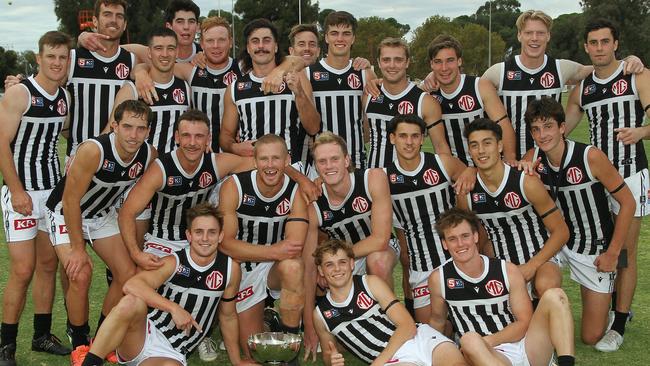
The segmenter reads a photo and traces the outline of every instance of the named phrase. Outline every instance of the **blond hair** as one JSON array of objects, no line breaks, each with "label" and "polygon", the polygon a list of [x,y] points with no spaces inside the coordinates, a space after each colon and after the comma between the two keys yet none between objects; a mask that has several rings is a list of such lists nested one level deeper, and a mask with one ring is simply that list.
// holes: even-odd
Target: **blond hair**
[{"label": "blond hair", "polygon": [[531,20],[538,20],[544,23],[550,33],[552,25],[552,19],[549,15],[544,12],[540,10],[527,10],[520,15],[516,22],[516,26],[519,33],[523,30],[526,21]]},{"label": "blond hair", "polygon": [[[322,145],[329,144],[333,144],[338,145],[343,153],[344,157],[349,156],[347,145],[344,139],[340,136],[336,135],[329,131],[325,131],[316,137],[312,146],[312,155],[315,160],[315,152],[317,147]],[[354,171],[354,167],[351,163],[348,168],[349,173]]]}]

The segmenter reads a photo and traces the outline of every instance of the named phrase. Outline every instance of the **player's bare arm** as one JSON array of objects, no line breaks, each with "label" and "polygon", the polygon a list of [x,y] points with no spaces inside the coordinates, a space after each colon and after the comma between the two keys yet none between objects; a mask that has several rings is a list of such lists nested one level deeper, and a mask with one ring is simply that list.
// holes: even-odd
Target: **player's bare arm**
[{"label": "player's bare arm", "polygon": [[571,91],[569,96],[565,110],[566,136],[568,136],[581,120],[583,116],[584,112],[580,106],[580,102],[581,88],[577,87]]},{"label": "player's bare arm", "polygon": [[392,227],[392,206],[387,177],[383,169],[375,168],[368,171],[368,184],[369,194],[372,201],[371,216],[371,235],[356,243],[353,247],[355,258],[359,258],[364,257],[374,252],[382,251],[387,249]]},{"label": "player's bare arm", "polygon": [[219,325],[229,359],[233,365],[242,365],[242,360],[240,355],[239,338],[239,327],[238,316],[236,310],[236,302],[233,300],[237,298],[241,276],[241,271],[240,266],[235,263],[231,268],[230,281],[223,294],[222,299],[219,304],[218,311]]},{"label": "player's bare arm", "polygon": [[[650,125],[647,124],[636,128],[621,128],[615,129],[617,141],[620,141],[627,145],[634,144],[643,139],[650,139]],[[641,73],[636,75],[636,85],[640,101],[645,111],[646,117],[650,116],[650,108],[646,108],[650,105],[650,71],[645,70]]]},{"label": "player's bare arm", "polygon": [[335,338],[327,329],[316,308],[313,311],[314,326],[321,344],[323,363],[327,366],[340,366],[344,365],[344,356],[338,351]]},{"label": "player's bare arm", "polygon": [[[317,282],[317,271],[314,259],[313,254],[318,244],[318,220],[315,208],[310,204],[307,209],[309,217],[308,229],[302,254],[304,266],[305,304],[303,314],[304,338],[303,342],[305,349],[304,359],[306,362],[311,354],[315,360],[319,341],[314,326],[314,320],[313,313],[315,306],[315,301]],[[327,344],[323,344],[320,348],[324,348]]]},{"label": "player's bare arm", "polygon": [[321,125],[320,115],[316,109],[311,85],[306,76],[302,71],[297,73],[290,73],[285,76],[286,83],[293,93],[295,97],[295,101],[301,124],[308,134],[314,135],[320,131]]},{"label": "player's bare arm", "polygon": [[228,87],[224,96],[224,111],[222,119],[221,130],[219,136],[219,146],[225,151],[241,156],[253,156],[253,141],[246,141],[239,143],[237,141],[237,135],[240,115],[232,98],[232,90],[234,83]]},{"label": "player's bare arm", "polygon": [[437,154],[447,154],[451,155],[451,151],[445,138],[445,132],[444,125],[441,121],[442,117],[442,111],[438,102],[430,95],[425,95],[422,101],[422,116],[427,126],[427,131],[432,142],[434,149]]},{"label": "player's bare arm", "polygon": [[442,296],[440,284],[440,269],[438,268],[432,272],[428,279],[428,286],[430,293],[430,303],[431,313],[429,321],[429,325],[440,332],[444,333],[447,321],[448,311],[448,307],[443,297]]}]

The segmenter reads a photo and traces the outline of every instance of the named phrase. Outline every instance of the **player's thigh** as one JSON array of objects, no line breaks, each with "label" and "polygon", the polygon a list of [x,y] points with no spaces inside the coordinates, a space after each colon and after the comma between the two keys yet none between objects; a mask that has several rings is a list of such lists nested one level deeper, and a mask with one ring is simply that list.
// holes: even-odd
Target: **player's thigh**
[{"label": "player's thigh", "polygon": [[92,248],[104,262],[115,276],[120,276],[131,277],[135,272],[135,265],[122,241],[121,235],[118,234],[107,237],[93,240]]},{"label": "player's thigh", "polygon": [[58,258],[55,250],[50,240],[49,234],[45,232],[39,231],[36,238],[36,259],[40,266],[45,266],[50,269],[56,270],[58,263]]},{"label": "player's thigh", "polygon": [[433,362],[432,365],[436,366],[449,365],[464,364],[465,361],[463,355],[455,344],[451,342],[444,342],[435,347],[432,353],[432,358]]},{"label": "player's thigh", "polygon": [[26,240],[22,241],[18,241],[9,243],[6,243],[12,272],[21,277],[31,277],[35,267],[36,255],[36,248],[33,240]]}]

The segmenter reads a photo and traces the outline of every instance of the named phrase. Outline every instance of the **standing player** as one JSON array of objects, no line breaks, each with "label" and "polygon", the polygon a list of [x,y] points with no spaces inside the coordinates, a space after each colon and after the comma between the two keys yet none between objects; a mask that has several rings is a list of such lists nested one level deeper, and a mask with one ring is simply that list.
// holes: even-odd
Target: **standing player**
[{"label": "standing player", "polygon": [[[632,75],[625,75],[626,62],[617,60],[615,53],[618,48],[618,29],[608,20],[594,20],[587,24],[584,36],[584,47],[594,65],[594,72],[583,81],[571,94],[567,106],[567,134],[571,131],[581,119],[585,110],[589,119],[591,143],[603,151],[619,172],[632,192],[636,203],[635,216],[629,228],[621,255],[627,264],[618,269],[613,308],[615,316],[612,328],[596,347],[600,351],[616,351],[622,343],[625,325],[632,302],[637,282],[637,250],[642,216],[650,215],[648,193],[650,185],[648,174],[648,164],[642,140],[650,138],[650,128],[643,125],[650,103],[650,73],[646,70],[640,74]],[[618,216],[620,208],[617,202],[610,200],[613,213]]]},{"label": "standing player", "polygon": [[[549,289],[561,286],[561,274],[556,263],[551,261],[569,238],[568,228],[561,213],[545,189],[538,177],[527,175],[505,164],[501,159],[503,148],[501,128],[497,123],[487,119],[475,119],[465,130],[470,154],[478,172],[476,186],[464,197],[459,197],[457,206],[474,211],[481,220],[489,236],[495,256],[518,265],[526,282],[530,281],[539,298]],[[489,247],[485,247],[486,240],[482,240],[482,250],[490,252]]]},{"label": "standing player", "polygon": [[[605,335],[609,306],[614,285],[615,273],[619,255],[634,214],[636,204],[631,192],[606,155],[596,147],[564,139],[566,127],[564,120],[565,116],[562,105],[551,98],[543,97],[530,103],[525,118],[537,147],[527,153],[524,159],[535,161],[541,158],[537,171],[546,187],[561,208],[570,230],[570,239],[561,251],[562,261],[569,265],[572,279],[580,284],[582,297],[582,327],[581,336],[584,343],[594,345]],[[610,194],[621,208],[614,223],[607,200]]]},{"label": "standing player", "polygon": [[28,288],[34,276],[32,291],[34,306],[34,333],[31,350],[61,355],[71,353],[51,332],[52,307],[56,285],[55,280],[58,263],[56,254],[49,240],[45,202],[51,191],[61,178],[61,171],[57,154],[58,137],[68,120],[69,99],[65,90],[60,86],[66,75],[66,69],[72,40],[66,34],[50,30],[39,39],[39,52],[36,58],[40,70],[37,74],[8,89],[0,102],[0,123],[3,127],[0,131],[0,169],[3,179],[1,197],[5,234],[9,255],[9,277],[4,291],[0,332],[0,365],[15,365],[15,355],[18,324],[25,302]]},{"label": "standing player", "polygon": [[99,324],[122,296],[122,287],[128,278],[135,274],[135,265],[130,259],[119,233],[114,205],[118,199],[142,174],[153,158],[155,151],[145,140],[149,129],[149,108],[140,101],[126,101],[118,106],[113,124],[114,132],[91,139],[81,145],[70,163],[64,179],[59,182],[48,198],[47,205],[51,229],[50,238],[70,280],[68,289],[65,297],[73,347],[71,365],[78,365],[88,349],[88,294],[92,271],[92,262],[85,248],[86,241],[90,242],[94,250],[113,273],[113,279],[105,298]]},{"label": "standing player", "polygon": [[299,24],[297,25],[293,26],[289,34],[290,45],[289,50],[289,55],[301,57],[306,66],[310,66],[316,64],[321,51],[319,43],[319,38],[318,27],[314,24]]},{"label": "standing player", "polygon": [[249,335],[262,332],[264,312],[264,301],[267,296],[267,288],[280,295],[280,314],[284,331],[298,334],[305,297],[302,261],[300,257],[307,230],[307,217],[306,204],[298,191],[298,185],[287,176],[284,172],[290,161],[285,141],[280,136],[269,134],[257,139],[254,150],[256,170],[234,175],[225,182],[220,191],[220,205],[225,217],[223,251],[241,263],[242,279],[237,300],[237,309],[240,319],[240,343],[246,355],[251,357],[246,344]]},{"label": "standing player", "polygon": [[462,63],[462,46],[456,39],[448,35],[439,35],[430,44],[428,49],[429,61],[439,88],[433,95],[438,101],[442,109],[442,118],[446,135],[446,139],[453,155],[459,158],[465,165],[472,166],[473,164],[468,152],[467,143],[464,133],[466,126],[475,119],[487,117],[497,122],[502,127],[504,146],[504,160],[509,161],[515,161],[515,145],[514,132],[506,111],[497,95],[495,88],[488,79],[462,74],[460,70]]},{"label": "standing player", "polygon": [[177,51],[176,62],[183,63],[189,63],[197,53],[202,51],[201,45],[195,42],[195,38],[197,33],[198,20],[200,19],[200,7],[190,0],[172,0],[165,12],[165,26],[175,32],[178,38],[178,47]]},{"label": "standing player", "polygon": [[545,291],[534,313],[526,289],[526,281],[516,266],[502,259],[488,258],[479,254],[477,246],[479,239],[479,220],[475,213],[453,208],[439,216],[436,228],[452,258],[433,272],[429,278],[432,314],[430,324],[442,332],[448,319],[452,321],[455,330],[461,335],[460,342],[461,350],[470,365],[503,366],[517,365],[548,366],[554,350],[558,356],[558,366],[571,366],[575,365],[573,321],[569,302],[565,293],[559,287]]},{"label": "standing player", "polygon": [[314,254],[314,259],[320,274],[325,280],[329,289],[326,295],[320,298],[313,312],[318,335],[323,346],[323,362],[329,366],[342,366],[345,362],[343,355],[337,351],[336,342],[363,361],[375,365],[393,364],[408,365],[466,365],[461,354],[452,341],[426,324],[415,324],[405,308],[386,284],[380,278],[370,275],[353,275],[355,254],[351,246],[342,240],[332,239],[326,241],[319,246]]}]

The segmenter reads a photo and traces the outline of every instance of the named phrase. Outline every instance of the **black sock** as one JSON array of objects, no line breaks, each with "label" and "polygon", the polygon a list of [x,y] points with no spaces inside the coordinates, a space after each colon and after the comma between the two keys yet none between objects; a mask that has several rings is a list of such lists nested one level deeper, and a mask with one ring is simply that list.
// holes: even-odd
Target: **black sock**
[{"label": "black sock", "polygon": [[406,298],[404,299],[405,303],[405,306],[410,315],[414,318],[415,318],[415,312],[414,303],[414,299],[410,298]]},{"label": "black sock", "polygon": [[33,338],[36,339],[44,335],[50,334],[52,321],[52,314],[50,313],[48,314],[34,314],[33,323],[34,330],[34,334]]},{"label": "black sock", "polygon": [[613,291],[615,292],[612,292],[611,301],[611,308],[612,310],[616,309],[617,295],[617,291]]},{"label": "black sock", "polygon": [[574,366],[575,364],[575,357],[570,355],[561,355],[563,356],[558,356],[558,366]]},{"label": "black sock", "polygon": [[18,323],[12,324],[2,322],[0,328],[0,346],[4,346],[10,344],[15,344],[16,342],[18,330]]},{"label": "black sock", "polygon": [[71,331],[70,337],[72,338],[72,348],[74,349],[82,345],[89,345],[89,335],[90,329],[87,321],[83,325],[77,326],[69,324]]},{"label": "black sock", "polygon": [[286,326],[286,325],[282,323],[281,326],[284,332],[286,333],[299,334],[300,330],[300,326],[292,327]]},{"label": "black sock", "polygon": [[615,314],[613,323],[611,327],[611,329],[616,331],[617,332],[622,336],[623,336],[625,331],[625,327],[628,315],[628,312],[623,312],[615,311]]},{"label": "black sock", "polygon": [[98,357],[98,356],[90,352],[86,355],[86,356],[82,364],[82,366],[102,366],[103,364],[103,358]]},{"label": "black sock", "polygon": [[97,334],[98,331],[103,322],[106,318],[106,316],[102,313],[104,312],[100,312],[100,314],[97,325],[96,332],[95,334]]}]

